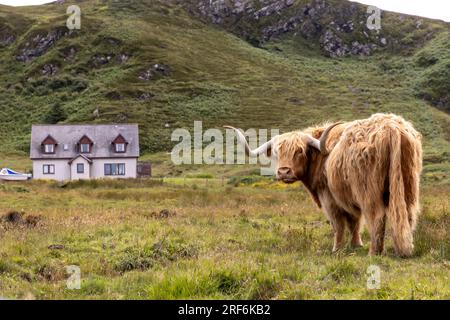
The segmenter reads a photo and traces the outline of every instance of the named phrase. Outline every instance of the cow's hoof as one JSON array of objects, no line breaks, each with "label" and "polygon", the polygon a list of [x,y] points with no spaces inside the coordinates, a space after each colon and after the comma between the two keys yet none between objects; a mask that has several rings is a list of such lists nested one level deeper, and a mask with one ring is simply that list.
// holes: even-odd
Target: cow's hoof
[{"label": "cow's hoof", "polygon": [[363,243],[361,240],[357,242],[352,242],[351,244],[352,248],[358,248],[363,247]]}]

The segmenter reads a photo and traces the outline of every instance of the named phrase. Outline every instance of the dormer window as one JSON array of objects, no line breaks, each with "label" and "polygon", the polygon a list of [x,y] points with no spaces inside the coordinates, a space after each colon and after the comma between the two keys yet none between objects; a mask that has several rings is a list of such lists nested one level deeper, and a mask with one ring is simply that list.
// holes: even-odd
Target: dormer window
[{"label": "dormer window", "polygon": [[52,136],[48,135],[42,142],[41,144],[42,148],[42,152],[45,154],[54,154],[55,152],[56,145],[58,144],[57,142]]},{"label": "dormer window", "polygon": [[78,144],[79,152],[82,153],[91,153],[92,145],[93,147],[93,142],[90,138],[85,135],[79,140]]},{"label": "dormer window", "polygon": [[119,153],[125,153],[127,148],[128,143],[124,137],[120,134],[112,141],[114,152]]},{"label": "dormer window", "polygon": [[44,147],[44,153],[54,153],[55,146],[52,144],[45,144]]},{"label": "dormer window", "polygon": [[80,144],[80,152],[83,153],[89,153],[90,151],[90,145],[88,144]]},{"label": "dormer window", "polygon": [[123,143],[119,143],[115,145],[116,149],[116,152],[120,153],[121,152],[125,152],[125,144]]}]

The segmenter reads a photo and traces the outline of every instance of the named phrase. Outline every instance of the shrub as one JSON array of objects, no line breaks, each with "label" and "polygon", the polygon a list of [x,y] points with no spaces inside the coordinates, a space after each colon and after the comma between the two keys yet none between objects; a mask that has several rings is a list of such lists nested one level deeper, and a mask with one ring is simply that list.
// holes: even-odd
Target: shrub
[{"label": "shrub", "polygon": [[45,123],[50,124],[56,124],[67,119],[67,116],[65,112],[59,103],[54,103],[51,107],[44,120]]}]

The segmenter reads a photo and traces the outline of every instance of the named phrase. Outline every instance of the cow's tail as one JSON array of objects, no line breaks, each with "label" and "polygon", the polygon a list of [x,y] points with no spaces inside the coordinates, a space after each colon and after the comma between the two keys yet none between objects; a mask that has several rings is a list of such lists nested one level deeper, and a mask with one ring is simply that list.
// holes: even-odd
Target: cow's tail
[{"label": "cow's tail", "polygon": [[413,229],[410,223],[409,215],[405,195],[405,180],[403,176],[403,170],[407,170],[408,164],[402,164],[402,141],[401,132],[397,129],[391,128],[390,142],[389,183],[389,198],[387,214],[389,220],[392,227],[394,246],[398,255],[404,257],[411,256],[414,248],[413,243]]}]

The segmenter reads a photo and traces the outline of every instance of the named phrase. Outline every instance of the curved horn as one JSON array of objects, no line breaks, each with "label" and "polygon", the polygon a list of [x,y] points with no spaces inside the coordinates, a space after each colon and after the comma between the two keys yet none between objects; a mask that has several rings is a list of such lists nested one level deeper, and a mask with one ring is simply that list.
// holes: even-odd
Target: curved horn
[{"label": "curved horn", "polygon": [[308,144],[320,151],[322,155],[328,155],[329,152],[327,151],[326,146],[326,142],[329,134],[331,130],[332,129],[336,126],[342,123],[343,122],[336,122],[325,129],[320,138],[321,139],[316,139],[312,137],[310,137],[310,141],[308,141]]},{"label": "curved horn", "polygon": [[266,152],[268,150],[272,147],[274,137],[254,150],[250,149],[250,147],[243,133],[239,130],[231,126],[224,126],[224,128],[226,128],[231,129],[235,131],[237,135],[238,141],[245,146],[245,149],[246,155],[254,157]]}]

